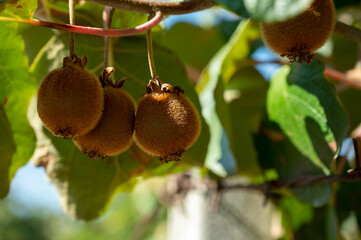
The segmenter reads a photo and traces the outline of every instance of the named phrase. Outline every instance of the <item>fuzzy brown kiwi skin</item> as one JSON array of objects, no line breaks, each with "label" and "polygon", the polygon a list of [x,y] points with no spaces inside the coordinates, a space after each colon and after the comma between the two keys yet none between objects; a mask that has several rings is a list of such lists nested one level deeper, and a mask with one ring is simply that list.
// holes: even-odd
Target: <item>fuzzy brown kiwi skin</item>
[{"label": "fuzzy brown kiwi skin", "polygon": [[323,46],[332,33],[335,25],[335,8],[332,0],[315,0],[307,10],[294,18],[283,22],[269,23],[261,23],[261,31],[262,37],[266,45],[273,51],[279,54],[283,57],[288,57],[291,62],[297,62],[301,63],[303,62],[310,63],[313,56],[313,52]]},{"label": "fuzzy brown kiwi skin", "polygon": [[196,109],[189,99],[183,94],[179,87],[176,87],[170,91],[166,90],[159,92],[150,91],[139,100],[135,123],[135,127],[134,138],[137,144],[142,150],[151,155],[157,157],[162,161],[168,162],[173,160],[178,161],[185,151],[195,143],[200,133],[200,120]]},{"label": "fuzzy brown kiwi skin", "polygon": [[87,134],[77,137],[74,142],[80,150],[90,158],[95,159],[103,158],[119,154],[127,149],[131,145],[133,138],[135,115],[135,101],[130,95],[119,87],[112,84],[107,84],[104,88],[104,110],[103,115],[95,128]]},{"label": "fuzzy brown kiwi skin", "polygon": [[67,139],[71,139],[81,135],[85,134],[94,128],[100,119],[103,109],[104,103],[104,99],[102,87],[98,77],[94,74],[84,68],[86,63],[86,58],[81,59],[75,56],[73,59],[69,57],[64,58],[62,68],[56,69],[47,74],[41,83],[38,92],[37,110],[40,118],[46,127],[55,135]]}]

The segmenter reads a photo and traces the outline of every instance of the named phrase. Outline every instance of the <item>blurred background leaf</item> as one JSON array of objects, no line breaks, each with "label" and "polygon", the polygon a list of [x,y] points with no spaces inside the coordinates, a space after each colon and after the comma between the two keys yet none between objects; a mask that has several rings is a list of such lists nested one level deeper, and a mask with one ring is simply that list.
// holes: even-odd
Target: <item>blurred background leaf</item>
[{"label": "blurred background leaf", "polygon": [[251,18],[266,22],[272,22],[283,21],[292,18],[305,11],[309,7],[313,0],[243,0],[239,1],[229,0],[216,0],[217,3],[226,7],[226,8],[242,17],[247,18],[251,17]]},{"label": "blurred background leaf", "polygon": [[[255,23],[248,21],[242,21],[228,42],[215,56],[203,72],[197,85],[203,109],[203,114],[206,118],[207,122],[210,126],[211,134],[211,140],[210,147],[213,151],[208,153],[206,162],[206,166],[216,174],[223,177],[237,172],[245,174],[254,174],[259,171],[255,152],[253,146],[251,134],[258,127],[257,118],[260,119],[263,103],[263,99],[258,94],[265,93],[268,84],[264,81],[260,74],[252,68],[253,62],[245,59],[251,54],[250,44],[259,37],[258,27]],[[251,105],[248,104],[254,100],[256,95],[256,101]]]},{"label": "blurred background leaf", "polygon": [[128,156],[117,156],[101,160],[92,160],[83,155],[76,147],[72,141],[65,140],[52,136],[52,141],[57,151],[54,157],[47,162],[46,168],[50,181],[54,184],[58,191],[60,198],[60,203],[65,213],[74,219],[89,221],[97,217],[104,212],[106,205],[113,195],[116,188],[122,183],[127,182],[139,164]]},{"label": "blurred background leaf", "polygon": [[244,3],[244,0],[237,1],[227,0],[216,0],[216,2],[220,5],[244,18],[249,18],[250,16],[250,15],[247,10]]},{"label": "blurred background leaf", "polygon": [[[226,42],[222,35],[217,27],[206,29],[186,23],[176,23],[170,30],[166,32],[164,36],[159,36],[159,39],[162,45],[172,50],[185,62],[197,69],[203,69],[208,63],[211,59],[216,53]],[[193,36],[190,38],[184,38],[184,36]]]},{"label": "blurred background leaf", "polygon": [[274,22],[283,21],[289,19],[298,15],[306,10],[311,4],[314,0],[243,0],[246,8],[250,14],[252,18],[262,21],[267,22]]},{"label": "blurred background leaf", "polygon": [[[259,164],[265,169],[276,169],[280,179],[287,181],[305,177],[320,176],[324,174],[322,170],[311,162],[307,156],[306,156],[291,143],[290,139],[281,132],[277,125],[271,122],[263,121],[262,124],[260,133],[255,136],[255,142],[257,149]],[[289,188],[299,201],[306,204],[311,204],[316,207],[324,205],[329,199],[332,193],[332,188],[330,184],[315,183],[317,184],[310,184],[306,186]]]},{"label": "blurred background leaf", "polygon": [[12,157],[16,150],[16,146],[13,138],[13,134],[8,120],[6,114],[2,105],[0,105],[0,151],[2,155],[0,159],[0,199],[4,198],[8,193],[10,184],[9,173],[11,162]]}]

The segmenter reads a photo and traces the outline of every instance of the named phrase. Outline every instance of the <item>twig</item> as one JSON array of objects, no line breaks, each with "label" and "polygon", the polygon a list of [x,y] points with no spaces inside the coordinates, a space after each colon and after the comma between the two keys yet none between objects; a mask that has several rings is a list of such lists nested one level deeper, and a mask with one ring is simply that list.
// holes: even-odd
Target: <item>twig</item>
[{"label": "twig", "polygon": [[[148,61],[151,77],[153,79],[155,79],[157,76],[157,74],[154,59],[153,52],[152,35],[152,31],[150,28],[147,32],[147,38],[146,36],[147,44],[147,51]],[[151,20],[154,16],[154,14],[152,14],[149,16],[149,20]]]},{"label": "twig", "polygon": [[335,27],[334,32],[339,34],[349,39],[357,42],[361,42],[361,30],[357,28],[353,27],[341,22],[337,21]]},{"label": "twig", "polygon": [[356,182],[361,180],[361,174],[360,170],[353,169],[355,170],[350,172],[346,175],[342,175],[314,176],[304,177],[288,180],[277,180],[271,181],[261,184],[230,184],[220,183],[220,190],[245,189],[250,189],[264,191],[265,189],[272,190],[286,188],[296,187],[309,185],[317,183],[331,183],[339,181],[346,182]]},{"label": "twig", "polygon": [[133,28],[125,29],[109,29],[90,27],[74,25],[67,24],[63,24],[52,22],[36,20],[21,19],[5,17],[0,17],[0,21],[5,21],[23,23],[36,26],[56,29],[68,31],[77,33],[93,35],[102,36],[111,36],[115,37],[120,36],[128,36],[137,34],[142,33],[152,28],[161,22],[164,16],[158,11],[153,19],[143,24]]},{"label": "twig", "polygon": [[85,0],[88,1],[98,3],[110,6],[115,8],[146,13],[154,12],[157,11],[161,11],[165,15],[176,15],[189,13],[206,9],[210,8],[216,5],[213,0],[194,0],[179,2],[152,1],[146,0]]}]

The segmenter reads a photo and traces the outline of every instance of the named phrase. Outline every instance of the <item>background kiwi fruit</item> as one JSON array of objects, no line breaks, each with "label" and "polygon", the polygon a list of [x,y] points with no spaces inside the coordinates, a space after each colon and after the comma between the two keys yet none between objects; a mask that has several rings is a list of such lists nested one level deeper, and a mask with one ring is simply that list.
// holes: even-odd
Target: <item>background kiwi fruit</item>
[{"label": "background kiwi fruit", "polygon": [[284,57],[288,57],[291,62],[298,62],[300,63],[305,62],[309,63],[313,56],[313,52],[322,47],[330,36],[334,28],[335,22],[335,12],[334,5],[332,0],[315,0],[306,11],[295,17],[284,22],[266,23],[261,23],[261,31],[262,37],[265,43],[270,49]]}]

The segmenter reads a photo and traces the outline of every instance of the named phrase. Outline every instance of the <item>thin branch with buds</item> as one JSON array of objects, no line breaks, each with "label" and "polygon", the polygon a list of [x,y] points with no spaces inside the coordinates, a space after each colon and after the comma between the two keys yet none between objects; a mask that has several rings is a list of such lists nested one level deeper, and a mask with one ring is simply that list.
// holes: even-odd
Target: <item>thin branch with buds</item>
[{"label": "thin branch with buds", "polygon": [[348,170],[346,175],[332,175],[324,176],[326,175],[316,176],[308,176],[287,180],[279,180],[269,181],[265,183],[252,185],[250,184],[234,184],[230,185],[230,184],[221,183],[217,186],[219,190],[244,189],[252,189],[264,191],[268,191],[278,189],[304,186],[319,183],[332,183],[340,181],[345,182],[356,182],[361,181],[361,169],[360,164],[361,164],[360,160],[361,154],[361,145],[360,138],[354,138],[353,142],[355,154],[355,168]]},{"label": "thin branch with buds", "polygon": [[359,170],[357,171],[353,171],[345,175],[333,175],[323,176],[325,175],[317,176],[309,176],[288,180],[279,180],[269,181],[265,183],[261,184],[230,184],[220,183],[219,188],[220,190],[243,189],[252,189],[256,190],[265,191],[265,189],[270,190],[274,190],[283,188],[287,188],[304,186],[313,184],[318,183],[332,183],[340,181],[345,182],[357,182],[361,180],[361,171]]}]

